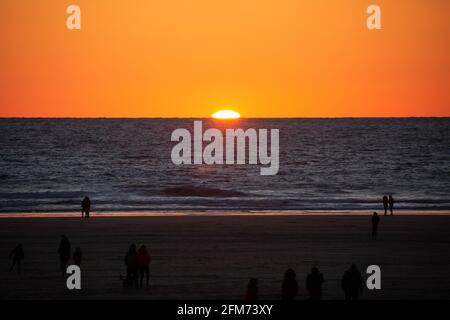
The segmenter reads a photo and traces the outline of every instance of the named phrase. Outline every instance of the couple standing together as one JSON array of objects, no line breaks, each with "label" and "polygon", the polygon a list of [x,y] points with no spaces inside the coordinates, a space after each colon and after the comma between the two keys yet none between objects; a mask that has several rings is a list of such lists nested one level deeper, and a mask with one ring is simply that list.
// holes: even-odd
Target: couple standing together
[{"label": "couple standing together", "polygon": [[[125,256],[124,260],[126,267],[126,279],[125,283],[126,287],[142,288],[143,281],[144,275],[146,280],[146,287],[149,288],[149,266],[151,261],[151,257],[145,245],[141,246],[137,252],[135,244],[131,244],[129,249]],[[139,275],[139,283],[138,280],[138,273]]]},{"label": "couple standing together", "polygon": [[388,207],[392,215],[393,215],[394,199],[390,193],[389,197],[385,196],[383,196],[384,216],[385,215],[387,215]]}]

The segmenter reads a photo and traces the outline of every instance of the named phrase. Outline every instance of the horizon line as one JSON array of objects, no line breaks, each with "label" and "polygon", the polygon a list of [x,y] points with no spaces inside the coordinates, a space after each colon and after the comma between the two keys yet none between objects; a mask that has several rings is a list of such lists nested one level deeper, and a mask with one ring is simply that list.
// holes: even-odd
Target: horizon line
[{"label": "horizon line", "polygon": [[390,117],[378,116],[353,116],[331,117],[265,117],[241,117],[237,119],[215,119],[211,117],[200,117],[196,116],[190,117],[110,117],[106,116],[84,117],[44,117],[46,116],[38,117],[0,117],[0,119],[211,119],[221,121],[223,120],[228,121],[235,121],[241,119],[441,119],[450,118],[450,114],[445,116],[394,116]]}]

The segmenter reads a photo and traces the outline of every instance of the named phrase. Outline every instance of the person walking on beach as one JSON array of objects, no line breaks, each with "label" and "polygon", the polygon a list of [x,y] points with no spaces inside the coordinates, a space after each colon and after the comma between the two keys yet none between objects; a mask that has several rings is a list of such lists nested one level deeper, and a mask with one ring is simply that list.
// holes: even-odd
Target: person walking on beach
[{"label": "person walking on beach", "polygon": [[58,249],[58,253],[60,262],[60,267],[62,274],[62,276],[64,276],[66,272],[66,268],[71,255],[71,247],[69,239],[64,235],[61,235],[61,239],[60,244]]},{"label": "person walking on beach", "polygon": [[393,215],[394,199],[390,193],[389,198],[389,207],[391,214],[392,215]]},{"label": "person walking on beach", "polygon": [[19,275],[21,272],[21,262],[24,258],[24,252],[22,246],[22,244],[18,244],[10,253],[8,258],[12,258],[12,264],[9,270],[10,273],[14,268],[16,264],[17,266],[17,270]]},{"label": "person walking on beach", "polygon": [[79,247],[77,247],[74,252],[72,257],[74,261],[74,264],[80,267],[82,262],[82,253]]},{"label": "person walking on beach", "polygon": [[82,201],[81,205],[82,213],[82,217],[89,218],[91,203],[90,198],[86,196],[85,196],[83,200]]},{"label": "person walking on beach", "polygon": [[344,291],[345,295],[345,300],[358,300],[362,294],[363,290],[363,282],[361,274],[355,264],[352,264],[351,266],[344,274],[341,281],[341,285]]},{"label": "person walking on beach", "polygon": [[320,300],[322,295],[322,287],[324,280],[323,276],[319,271],[317,267],[313,267],[311,270],[311,273],[307,276],[306,281],[306,290],[307,290],[309,294],[310,300]]},{"label": "person walking on beach", "polygon": [[124,260],[126,267],[126,278],[127,286],[129,287],[133,287],[137,288],[138,286],[138,255],[136,251],[136,246],[135,244],[131,244],[129,249],[125,256]]},{"label": "person walking on beach", "polygon": [[388,207],[389,203],[388,205],[388,198],[385,194],[385,196],[383,196],[383,201],[384,213],[385,217],[387,215]]},{"label": "person walking on beach", "polygon": [[258,282],[256,278],[251,278],[248,283],[246,292],[245,296],[245,300],[250,301],[254,301],[258,300]]},{"label": "person walking on beach", "polygon": [[144,275],[146,279],[146,287],[148,290],[149,284],[149,265],[151,261],[151,257],[147,250],[146,246],[142,245],[139,250],[137,258],[138,262],[138,268],[140,280],[139,285],[140,288],[142,288]]},{"label": "person walking on beach", "polygon": [[377,234],[378,226],[380,219],[377,213],[378,212],[374,212],[371,221],[372,219],[372,235],[374,238]]},{"label": "person walking on beach", "polygon": [[287,269],[284,274],[284,277],[282,285],[282,300],[294,300],[298,294],[298,283],[296,279],[296,274],[294,270],[292,269]]}]

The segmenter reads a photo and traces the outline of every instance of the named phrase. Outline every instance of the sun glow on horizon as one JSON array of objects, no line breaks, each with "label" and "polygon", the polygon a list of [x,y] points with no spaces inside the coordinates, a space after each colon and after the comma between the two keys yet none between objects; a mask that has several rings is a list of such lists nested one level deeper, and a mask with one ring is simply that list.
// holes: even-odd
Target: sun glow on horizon
[{"label": "sun glow on horizon", "polygon": [[232,110],[222,110],[218,111],[213,114],[212,113],[212,118],[217,119],[236,119],[240,118],[240,114]]}]

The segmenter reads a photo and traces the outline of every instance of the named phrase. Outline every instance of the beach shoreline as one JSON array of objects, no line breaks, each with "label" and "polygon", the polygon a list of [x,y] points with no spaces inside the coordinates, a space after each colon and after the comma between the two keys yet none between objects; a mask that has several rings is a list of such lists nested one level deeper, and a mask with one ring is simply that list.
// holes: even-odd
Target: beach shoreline
[{"label": "beach shoreline", "polygon": [[[258,216],[350,216],[364,216],[371,215],[376,211],[380,216],[384,215],[383,210],[369,210],[364,210],[253,210],[221,210],[207,211],[193,210],[185,211],[181,210],[171,211],[120,211],[90,212],[90,218],[121,217],[215,217]],[[0,214],[0,219],[23,218],[72,218],[81,217],[81,212],[6,212]],[[450,216],[450,210],[445,209],[441,210],[398,209],[394,211],[394,216]],[[389,212],[386,216],[390,216]]]}]

